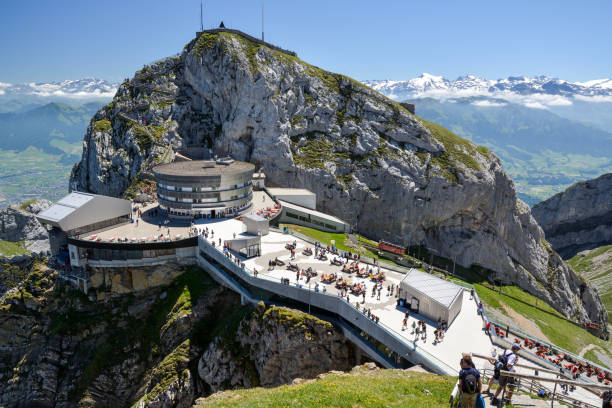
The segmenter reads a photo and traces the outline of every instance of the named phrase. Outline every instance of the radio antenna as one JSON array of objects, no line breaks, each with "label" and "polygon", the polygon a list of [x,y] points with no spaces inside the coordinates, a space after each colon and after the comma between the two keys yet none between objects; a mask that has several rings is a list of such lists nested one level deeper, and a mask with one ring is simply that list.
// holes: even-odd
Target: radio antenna
[{"label": "radio antenna", "polygon": [[203,31],[203,1],[201,0],[200,15],[200,31]]},{"label": "radio antenna", "polygon": [[264,4],[262,1],[262,9],[261,13],[262,23],[262,41],[264,41]]}]

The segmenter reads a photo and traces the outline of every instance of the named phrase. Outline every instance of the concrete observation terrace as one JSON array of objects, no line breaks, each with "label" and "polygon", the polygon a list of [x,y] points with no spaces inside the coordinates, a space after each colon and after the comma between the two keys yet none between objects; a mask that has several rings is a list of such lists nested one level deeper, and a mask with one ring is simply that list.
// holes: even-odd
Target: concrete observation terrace
[{"label": "concrete observation terrace", "polygon": [[[88,241],[122,243],[143,242],[151,242],[169,240],[179,240],[195,235],[191,230],[189,221],[170,218],[165,216],[165,213],[158,208],[157,202],[144,205],[137,205],[133,207],[142,210],[142,216],[138,217],[134,211],[134,222],[116,225],[101,231],[89,233],[79,238],[82,240]],[[253,191],[253,204],[247,214],[255,214],[261,209],[265,209],[275,204],[265,191]],[[225,220],[213,219],[194,219],[194,226],[200,234],[207,225],[222,225]],[[242,228],[238,232],[242,232]]]},{"label": "concrete observation terrace", "polygon": [[[397,306],[395,295],[387,295],[387,285],[397,286],[405,274],[384,268],[379,268],[386,276],[380,298],[372,295],[373,282],[366,278],[357,278],[355,274],[341,273],[341,267],[329,264],[334,255],[323,261],[301,253],[306,248],[313,249],[313,245],[292,235],[272,231],[261,239],[261,256],[248,259],[234,253],[230,255],[241,262],[241,267],[220,251],[219,242],[232,239],[235,232],[238,236],[242,227],[238,220],[227,220],[208,226],[215,231],[214,237],[205,238],[200,236],[198,261],[205,270],[214,273],[215,266],[202,257],[202,251],[213,256],[216,262],[233,271],[231,279],[236,278],[254,286],[334,312],[378,340],[394,351],[407,350],[401,355],[416,364],[421,364],[430,370],[441,374],[456,375],[459,369],[459,361],[462,352],[476,353],[490,355],[504,351],[483,330],[483,320],[478,313],[476,299],[471,298],[469,290],[463,290],[461,311],[446,331],[442,341],[434,345],[434,331],[438,324],[411,311],[407,329],[402,331],[402,322],[407,308]],[[348,301],[340,297],[334,283],[326,284],[321,281],[321,275],[333,273],[354,283],[363,283],[366,287],[365,304],[362,296],[349,295]],[[286,269],[289,262],[296,264],[302,269],[311,267],[319,273],[306,284],[306,277],[302,276],[296,282],[296,273]],[[597,405],[597,398],[593,393],[578,387],[570,396]],[[414,335],[411,324],[416,320],[425,320],[427,327],[427,338],[423,339]],[[277,266],[269,271],[268,262],[277,258],[285,262],[285,266]],[[536,368],[547,368],[539,363],[520,358],[520,363]],[[284,245],[297,242],[294,261]],[[376,324],[363,313],[365,307],[380,319]],[[492,368],[491,364],[482,360],[474,360],[479,368]],[[527,374],[533,371],[525,368],[518,368],[516,372]],[[541,377],[556,378],[553,374],[542,372]],[[370,265],[359,263],[359,267],[365,267],[369,269]],[[289,285],[281,283],[281,279],[288,280]],[[375,273],[379,267],[373,266]],[[216,247],[210,246],[213,241]],[[357,310],[356,302],[360,303]]]}]

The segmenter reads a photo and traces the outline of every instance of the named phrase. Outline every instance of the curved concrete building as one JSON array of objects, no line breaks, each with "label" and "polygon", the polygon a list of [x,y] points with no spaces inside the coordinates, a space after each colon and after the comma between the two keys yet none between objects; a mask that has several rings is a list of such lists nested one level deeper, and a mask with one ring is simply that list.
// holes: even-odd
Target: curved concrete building
[{"label": "curved concrete building", "polygon": [[231,159],[222,159],[214,161],[195,160],[191,161],[182,161],[156,166],[153,170],[157,183],[157,195],[160,208],[173,217],[182,218],[216,218],[237,215],[250,208],[252,197],[252,178],[255,168],[253,164],[235,161]]}]

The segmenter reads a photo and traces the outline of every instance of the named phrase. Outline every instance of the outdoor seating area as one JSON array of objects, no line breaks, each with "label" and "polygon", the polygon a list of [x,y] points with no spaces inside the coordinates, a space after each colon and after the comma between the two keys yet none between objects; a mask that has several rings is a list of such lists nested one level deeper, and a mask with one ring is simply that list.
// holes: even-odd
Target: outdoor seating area
[{"label": "outdoor seating area", "polygon": [[280,212],[281,208],[280,204],[273,204],[275,205],[271,207],[269,206],[265,208],[257,210],[255,213],[256,215],[260,216],[269,220],[273,218]]},{"label": "outdoor seating area", "polygon": [[528,352],[533,353],[536,357],[556,366],[562,371],[576,379],[585,377],[608,385],[612,384],[612,373],[599,367],[595,366],[588,362],[580,359],[579,357],[562,352],[547,344],[512,331],[508,332],[509,327],[505,328],[495,324],[488,322],[487,329],[491,330],[499,337],[512,338],[514,343],[519,344],[522,350]]}]

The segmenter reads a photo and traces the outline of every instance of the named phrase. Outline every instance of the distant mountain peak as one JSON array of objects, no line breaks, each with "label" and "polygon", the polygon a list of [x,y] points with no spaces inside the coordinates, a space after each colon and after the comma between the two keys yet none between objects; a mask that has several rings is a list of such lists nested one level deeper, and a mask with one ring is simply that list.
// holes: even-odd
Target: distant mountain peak
[{"label": "distant mountain peak", "polygon": [[406,80],[382,80],[364,81],[365,84],[390,97],[401,101],[414,98],[432,97],[436,99],[448,99],[460,97],[479,96],[504,99],[513,102],[534,106],[571,105],[574,98],[589,101],[601,102],[603,101],[612,102],[612,79],[599,79],[583,82],[573,82],[557,78],[551,78],[543,75],[531,77],[520,75],[494,80],[490,80],[471,74],[462,75],[453,81],[448,79],[428,73],[422,73],[420,76]]},{"label": "distant mountain peak", "polygon": [[100,98],[107,99],[113,97],[119,85],[102,79],[90,78],[82,79],[71,79],[59,81],[41,82],[31,82],[19,84],[13,84],[0,82],[0,97],[7,98],[28,96],[42,98],[58,98],[83,99]]}]

